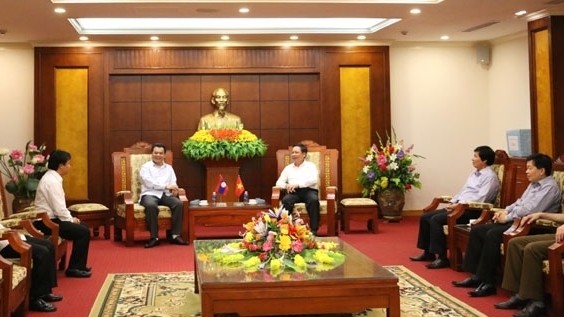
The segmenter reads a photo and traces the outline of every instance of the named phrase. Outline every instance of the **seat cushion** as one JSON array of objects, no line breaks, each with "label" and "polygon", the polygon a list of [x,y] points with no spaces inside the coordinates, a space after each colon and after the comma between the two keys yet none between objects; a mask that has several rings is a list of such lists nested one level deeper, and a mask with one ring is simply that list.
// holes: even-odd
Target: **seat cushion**
[{"label": "seat cushion", "polygon": [[[145,207],[135,202],[134,207],[134,218],[137,219],[144,219],[145,217]],[[159,214],[158,217],[161,218],[171,218],[171,211],[169,207],[160,205],[158,206],[159,210]],[[125,205],[122,204],[117,206],[117,215],[123,218],[125,218]]]},{"label": "seat cushion", "polygon": [[348,198],[340,200],[340,204],[346,207],[349,206],[373,206],[377,205],[376,201],[373,200],[369,198]]},{"label": "seat cushion", "polygon": [[[12,276],[12,289],[13,289],[19,285],[19,283],[23,281],[27,275],[27,269],[24,267],[16,264],[12,266],[13,273]],[[2,269],[0,269],[0,276],[2,276]]]},{"label": "seat cushion", "polygon": [[[294,212],[300,212],[298,213],[303,214],[307,215],[308,214],[305,206],[305,203],[296,203],[294,206]],[[325,200],[320,200],[320,214],[327,214],[327,201]]]},{"label": "seat cushion", "polygon": [[[549,272],[549,264],[548,260],[544,260],[543,263],[543,268],[542,270],[544,274],[548,274]],[[562,262],[563,272],[564,275],[564,259]]]},{"label": "seat cushion", "polygon": [[74,212],[80,213],[87,212],[108,212],[109,208],[101,204],[97,203],[81,203],[79,204],[74,204],[68,207],[69,211]]}]

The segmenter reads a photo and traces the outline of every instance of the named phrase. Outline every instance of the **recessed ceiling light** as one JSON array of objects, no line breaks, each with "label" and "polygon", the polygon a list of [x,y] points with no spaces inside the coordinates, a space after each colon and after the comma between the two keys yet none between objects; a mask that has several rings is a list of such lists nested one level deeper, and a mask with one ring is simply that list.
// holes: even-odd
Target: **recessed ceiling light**
[{"label": "recessed ceiling light", "polygon": [[79,34],[216,34],[220,33],[241,34],[346,34],[373,33],[401,20],[397,18],[284,18],[160,18],[72,18],[68,20]]},{"label": "recessed ceiling light", "polygon": [[417,15],[421,13],[421,10],[418,8],[414,8],[410,10],[410,14],[415,15]]},{"label": "recessed ceiling light", "polygon": [[522,16],[528,13],[527,12],[526,10],[521,10],[519,11],[518,11],[514,13],[516,17],[517,16]]},{"label": "recessed ceiling light", "polygon": [[290,38],[290,40],[297,40],[300,38],[296,35],[292,35],[288,38]]},{"label": "recessed ceiling light", "polygon": [[239,9],[239,13],[246,14],[244,13],[249,13],[250,11],[250,9],[245,7]]},{"label": "recessed ceiling light", "polygon": [[448,40],[451,38],[447,35],[443,35],[439,38],[442,40]]},{"label": "recessed ceiling light", "polygon": [[221,37],[221,41],[222,40],[226,41],[230,39],[231,38],[227,35],[222,35]]},{"label": "recessed ceiling light", "polygon": [[366,38],[366,36],[364,35],[358,35],[357,38],[359,40],[365,40]]},{"label": "recessed ceiling light", "polygon": [[60,14],[62,14],[66,12],[66,9],[65,9],[61,7],[58,7],[54,9],[54,12]]},{"label": "recessed ceiling light", "polygon": [[86,36],[81,36],[80,35],[79,40],[84,41],[88,41],[89,38]]},{"label": "recessed ceiling light", "polygon": [[157,36],[151,36],[150,39],[152,41],[158,41],[159,39],[159,37]]}]

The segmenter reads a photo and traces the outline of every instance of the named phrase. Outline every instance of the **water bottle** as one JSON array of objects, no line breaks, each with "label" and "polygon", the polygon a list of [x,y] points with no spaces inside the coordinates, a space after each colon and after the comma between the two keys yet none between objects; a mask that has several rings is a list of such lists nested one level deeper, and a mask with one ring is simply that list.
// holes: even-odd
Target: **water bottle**
[{"label": "water bottle", "polygon": [[212,205],[216,205],[217,199],[217,195],[215,191],[213,192],[212,193],[212,198],[211,196]]},{"label": "water bottle", "polygon": [[247,204],[249,203],[249,196],[248,191],[245,191],[243,195],[243,201],[246,205]]}]

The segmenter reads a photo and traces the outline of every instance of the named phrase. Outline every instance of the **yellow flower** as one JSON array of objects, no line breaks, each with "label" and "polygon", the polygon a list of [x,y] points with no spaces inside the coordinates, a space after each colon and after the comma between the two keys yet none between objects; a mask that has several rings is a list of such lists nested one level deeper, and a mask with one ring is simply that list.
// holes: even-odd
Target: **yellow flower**
[{"label": "yellow flower", "polygon": [[216,140],[214,138],[209,132],[209,130],[198,130],[198,131],[194,133],[194,134],[190,139],[194,141],[201,142],[208,142],[210,143]]},{"label": "yellow flower", "polygon": [[247,260],[243,261],[243,266],[246,268],[250,268],[257,267],[261,262],[258,256],[253,256]]},{"label": "yellow flower", "polygon": [[280,250],[285,251],[286,251],[290,250],[291,246],[291,237],[287,235],[281,235],[280,238],[279,246]]},{"label": "yellow flower", "polygon": [[307,266],[307,264],[305,260],[301,255],[297,254],[294,258],[294,263],[297,267],[301,269],[305,269]]},{"label": "yellow flower", "polygon": [[269,266],[271,271],[278,271],[280,270],[282,265],[280,260],[278,259],[272,259]]},{"label": "yellow flower", "polygon": [[257,140],[257,138],[254,134],[247,130],[241,130],[241,132],[238,137],[238,141],[243,142],[249,142]]}]

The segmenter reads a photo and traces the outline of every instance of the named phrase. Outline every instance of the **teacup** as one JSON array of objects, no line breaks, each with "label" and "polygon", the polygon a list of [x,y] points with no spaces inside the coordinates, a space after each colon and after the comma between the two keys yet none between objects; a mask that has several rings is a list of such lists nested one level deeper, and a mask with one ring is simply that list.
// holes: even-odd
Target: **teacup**
[{"label": "teacup", "polygon": [[256,205],[257,203],[256,199],[250,199],[248,203],[250,204],[248,205]]}]

